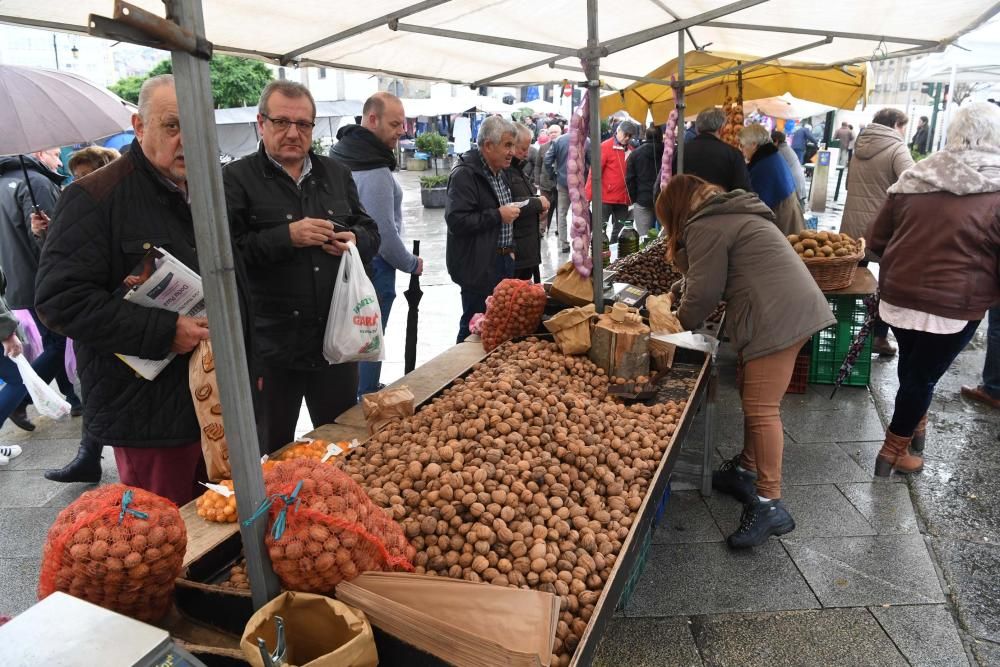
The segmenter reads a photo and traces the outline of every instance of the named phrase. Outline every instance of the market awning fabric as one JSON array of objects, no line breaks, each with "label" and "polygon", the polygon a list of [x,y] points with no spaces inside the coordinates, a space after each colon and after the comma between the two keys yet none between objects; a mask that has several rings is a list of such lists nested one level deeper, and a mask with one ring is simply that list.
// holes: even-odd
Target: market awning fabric
[{"label": "market awning fabric", "polygon": [[[580,80],[581,74],[550,68],[547,63],[580,66],[575,51],[587,45],[587,3],[582,0],[547,0],[541,19],[537,0],[385,0],[363,3],[300,0],[291,4],[259,0],[208,0],[204,2],[206,34],[218,51],[254,55],[275,61],[318,63],[334,67],[466,83],[490,80],[509,83]],[[708,47],[713,53],[765,56],[807,44],[828,33],[853,33],[853,37],[837,36],[831,43],[796,54],[780,64],[800,63],[825,65],[944,45],[1000,9],[995,0],[951,0],[943,6],[939,0],[883,0],[876,5],[869,0],[777,2],[770,0],[719,17],[716,23],[689,28],[698,48]],[[686,19],[727,6],[726,0],[673,0],[665,4],[648,0],[602,0],[598,5],[599,36],[602,43],[675,21],[671,13]],[[112,0],[4,0],[0,5],[0,21],[85,32],[89,14],[112,15]],[[638,44],[619,42],[601,61],[602,70],[631,74],[649,72],[677,52],[677,34],[667,34]],[[485,40],[472,41],[413,32],[408,26],[453,30],[488,36]],[[549,51],[491,43],[495,37],[542,43]],[[159,15],[164,12],[161,0],[133,0],[135,4]],[[403,26],[397,31],[389,28],[389,17],[395,15]],[[735,26],[769,26],[771,30],[735,30]],[[605,78],[617,88],[625,88],[631,81]],[[497,80],[497,74],[519,70]],[[370,21],[371,29],[356,30]]]},{"label": "market awning fabric", "polygon": [[[743,100],[777,97],[789,92],[795,98],[831,107],[851,109],[865,93],[867,65],[857,65],[824,69],[810,69],[769,65],[749,67],[743,74]],[[605,117],[618,110],[625,110],[634,118],[645,121],[647,110],[651,111],[654,122],[663,124],[675,106],[672,89],[668,86],[650,83],[635,83],[626,89],[601,97],[601,116]],[[685,92],[685,117],[695,115],[703,109],[717,106],[737,97],[738,75],[734,73],[711,79],[687,88]],[[736,65],[753,60],[753,56],[721,57],[700,52],[690,52],[685,55],[685,79],[690,80],[727,69]],[[665,80],[677,75],[677,59],[673,60],[648,73],[647,77]]]}]

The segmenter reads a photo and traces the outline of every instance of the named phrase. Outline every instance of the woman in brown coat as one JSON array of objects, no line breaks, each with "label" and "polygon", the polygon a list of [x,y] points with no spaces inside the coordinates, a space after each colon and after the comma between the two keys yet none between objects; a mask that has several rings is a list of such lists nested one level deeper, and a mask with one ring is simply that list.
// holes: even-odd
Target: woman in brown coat
[{"label": "woman in brown coat", "polygon": [[[913,166],[914,162],[904,141],[908,117],[898,109],[886,108],[876,113],[872,121],[855,140],[855,147],[847,175],[847,196],[840,231],[854,238],[865,236],[887,197],[887,192],[903,172]],[[873,329],[873,352],[890,356],[895,354],[896,350],[887,339],[888,327],[882,320],[876,319]]]},{"label": "woman in brown coat", "polygon": [[674,176],[656,201],[656,213],[669,240],[667,259],[684,267],[686,288],[676,315],[685,329],[693,329],[713,311],[721,299],[726,301],[728,337],[745,362],[741,395],[745,417],[743,451],[713,475],[713,486],[746,504],[740,526],[727,540],[733,549],[761,545],[772,535],[782,535],[794,529],[794,520],[780,501],[783,440],[780,404],[791,378],[797,353],[812,334],[836,322],[829,305],[805,266],[774,222],[774,214],[756,195],[739,190],[728,193],[693,175]]}]

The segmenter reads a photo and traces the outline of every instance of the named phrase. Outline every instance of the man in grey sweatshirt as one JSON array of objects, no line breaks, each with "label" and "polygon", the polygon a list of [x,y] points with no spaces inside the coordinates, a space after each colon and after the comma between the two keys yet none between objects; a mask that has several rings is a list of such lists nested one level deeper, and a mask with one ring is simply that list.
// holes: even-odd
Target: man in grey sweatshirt
[{"label": "man in grey sweatshirt", "polygon": [[[398,97],[385,92],[380,92],[371,96],[363,105],[361,125],[348,126],[338,133],[338,143],[330,150],[330,156],[350,168],[358,190],[361,204],[378,225],[381,241],[378,254],[372,261],[372,279],[379,301],[384,331],[395,296],[396,270],[421,275],[424,261],[406,249],[400,237],[402,222],[402,188],[392,173],[396,167],[394,149],[405,128],[405,116],[402,104]],[[358,395],[374,392],[381,388],[379,381],[381,362],[362,362],[359,366],[359,380]]]}]

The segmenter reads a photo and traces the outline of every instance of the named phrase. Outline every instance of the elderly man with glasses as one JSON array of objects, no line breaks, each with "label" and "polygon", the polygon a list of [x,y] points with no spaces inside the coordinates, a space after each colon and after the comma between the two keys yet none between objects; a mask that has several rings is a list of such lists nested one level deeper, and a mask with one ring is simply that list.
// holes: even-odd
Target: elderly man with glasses
[{"label": "elderly man with glasses", "polygon": [[262,140],[258,151],[227,165],[223,172],[229,216],[235,241],[246,263],[255,308],[254,319],[259,366],[256,385],[260,393],[258,424],[262,453],[270,453],[292,440],[304,398],[314,427],[329,423],[355,403],[359,371],[356,363],[329,365],[322,354],[322,342],[341,258],[350,243],[354,243],[367,265],[379,250],[380,238],[377,226],[362,207],[350,169],[311,150],[316,105],[308,89],[295,82],[274,81],[265,88],[259,101],[258,126]]}]

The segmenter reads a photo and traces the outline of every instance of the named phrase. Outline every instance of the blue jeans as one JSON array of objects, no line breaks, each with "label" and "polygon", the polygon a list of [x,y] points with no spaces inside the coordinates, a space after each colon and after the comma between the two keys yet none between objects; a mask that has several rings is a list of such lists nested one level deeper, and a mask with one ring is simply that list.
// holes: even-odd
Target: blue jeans
[{"label": "blue jeans", "polygon": [[954,334],[937,334],[892,327],[893,332],[899,345],[899,356],[897,370],[899,386],[895,399],[894,413],[888,429],[894,434],[903,437],[910,437],[930,406],[936,384],[971,339],[979,325],[979,321],[970,321],[962,331]]},{"label": "blue jeans", "polygon": [[[396,277],[396,270],[378,255],[372,261],[372,283],[377,295],[381,313],[381,323],[383,335],[385,330],[393,302],[396,297],[395,285]],[[375,392],[378,388],[382,362],[359,362],[359,375],[358,400],[362,394]]]},{"label": "blue jeans", "polygon": [[793,152],[795,153],[801,165],[805,163],[805,148],[798,149],[800,148],[792,148]]},{"label": "blue jeans", "polygon": [[457,339],[458,344],[462,342],[470,335],[469,326],[472,317],[477,313],[484,313],[486,309],[486,299],[491,296],[496,286],[503,279],[512,277],[514,273],[514,259],[509,255],[501,255],[497,254],[494,265],[496,278],[494,283],[486,292],[480,289],[465,287],[461,287],[461,295],[463,311],[460,321],[460,328]]},{"label": "blue jeans", "polygon": [[5,383],[0,392],[0,426],[8,418],[27,396],[27,390],[15,363],[6,356],[1,356],[0,361],[0,377]]},{"label": "blue jeans", "polygon": [[983,383],[984,389],[993,399],[1000,399],[1000,306],[995,306],[988,311],[987,347],[986,358],[983,374]]},{"label": "blue jeans", "polygon": [[[77,407],[81,404],[65,372],[65,351],[66,339],[45,327],[33,309],[31,311],[43,342],[44,350],[35,360],[32,367],[42,380],[49,384],[55,377],[60,390],[72,407]],[[0,392],[0,425],[26,399],[28,393],[14,362],[4,356],[0,360],[0,378],[6,383]]]}]

